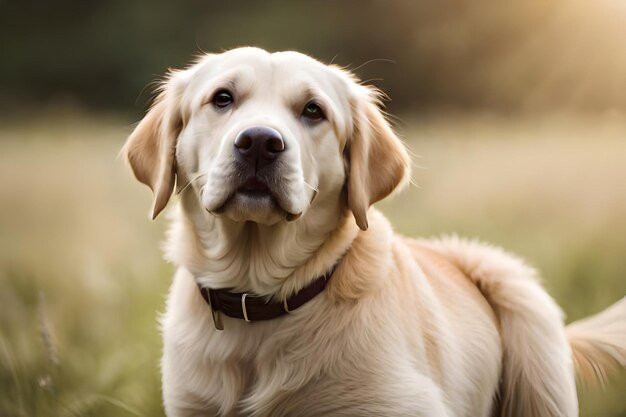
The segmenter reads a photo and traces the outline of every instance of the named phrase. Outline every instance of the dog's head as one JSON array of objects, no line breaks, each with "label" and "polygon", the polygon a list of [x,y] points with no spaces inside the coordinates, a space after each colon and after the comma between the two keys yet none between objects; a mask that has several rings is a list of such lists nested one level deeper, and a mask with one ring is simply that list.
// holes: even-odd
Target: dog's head
[{"label": "dog's head", "polygon": [[251,221],[268,225],[295,220],[306,215],[314,202],[340,198],[347,191],[346,203],[361,229],[367,229],[367,211],[370,205],[384,198],[409,176],[409,160],[406,151],[378,108],[379,93],[374,89],[362,85],[350,74],[339,68],[325,65],[300,53],[292,52],[269,53],[258,48],[239,48],[220,54],[204,56],[187,69],[171,72],[163,84],[152,108],[130,136],[123,150],[138,180],[150,187],[154,194],[152,217],[156,217],[166,205],[178,181],[179,189],[189,184],[196,189],[199,203],[210,213],[237,221]]}]

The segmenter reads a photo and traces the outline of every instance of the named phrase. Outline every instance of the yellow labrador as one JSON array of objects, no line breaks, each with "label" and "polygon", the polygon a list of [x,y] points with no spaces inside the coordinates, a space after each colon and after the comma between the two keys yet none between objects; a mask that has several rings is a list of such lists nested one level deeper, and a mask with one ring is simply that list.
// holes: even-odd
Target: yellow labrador
[{"label": "yellow labrador", "polygon": [[168,238],[167,257],[178,267],[162,322],[164,345],[162,364],[164,406],[169,417],[198,416],[509,416],[540,417],[577,415],[575,367],[584,377],[626,360],[626,304],[624,300],[592,319],[564,328],[561,310],[539,284],[535,272],[517,258],[491,246],[453,238],[434,241],[409,239],[395,234],[385,217],[370,206],[406,182],[410,163],[407,153],[378,108],[379,92],[361,84],[350,73],[295,52],[269,53],[257,48],[242,48],[202,57],[185,70],[170,72],[151,110],[133,132],[123,150],[138,180],[148,185],[154,193],[153,218],[164,209],[177,184],[181,197]]}]

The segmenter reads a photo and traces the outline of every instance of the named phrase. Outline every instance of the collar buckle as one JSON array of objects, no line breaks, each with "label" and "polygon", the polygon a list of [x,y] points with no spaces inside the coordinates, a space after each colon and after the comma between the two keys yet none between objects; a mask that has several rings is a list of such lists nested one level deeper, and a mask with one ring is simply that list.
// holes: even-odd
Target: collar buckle
[{"label": "collar buckle", "polygon": [[249,320],[245,301],[247,296],[248,296],[248,293],[243,293],[241,297],[241,304],[243,315],[244,320],[249,323],[252,321],[250,320]]}]

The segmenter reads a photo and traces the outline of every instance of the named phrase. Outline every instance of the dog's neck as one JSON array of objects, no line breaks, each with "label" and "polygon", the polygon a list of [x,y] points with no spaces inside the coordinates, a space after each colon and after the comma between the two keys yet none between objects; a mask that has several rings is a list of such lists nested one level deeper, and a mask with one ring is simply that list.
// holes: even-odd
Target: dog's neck
[{"label": "dog's neck", "polygon": [[250,292],[260,295],[270,295],[278,299],[285,299],[331,269],[346,251],[358,233],[358,229],[340,197],[333,201],[326,201],[309,209],[317,211],[311,216],[305,215],[296,222],[282,222],[270,227],[251,222],[234,222],[224,217],[216,217],[202,209],[192,194],[181,199],[181,203],[169,233],[166,254],[169,260],[191,272],[199,284],[211,288],[230,288],[235,291]]}]

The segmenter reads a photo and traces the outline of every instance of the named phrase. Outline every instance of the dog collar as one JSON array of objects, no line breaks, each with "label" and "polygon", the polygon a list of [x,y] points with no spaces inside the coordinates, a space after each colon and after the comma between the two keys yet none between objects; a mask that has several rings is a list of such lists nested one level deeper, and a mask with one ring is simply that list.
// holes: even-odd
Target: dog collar
[{"label": "dog collar", "polygon": [[198,284],[201,295],[210,307],[216,330],[223,330],[224,326],[221,319],[221,313],[233,318],[241,319],[247,322],[270,320],[292,312],[314,298],[324,290],[334,271],[334,266],[330,271],[319,277],[283,302],[268,301],[267,297],[260,296],[249,293],[239,293],[231,292],[226,289],[214,289],[203,287]]}]

